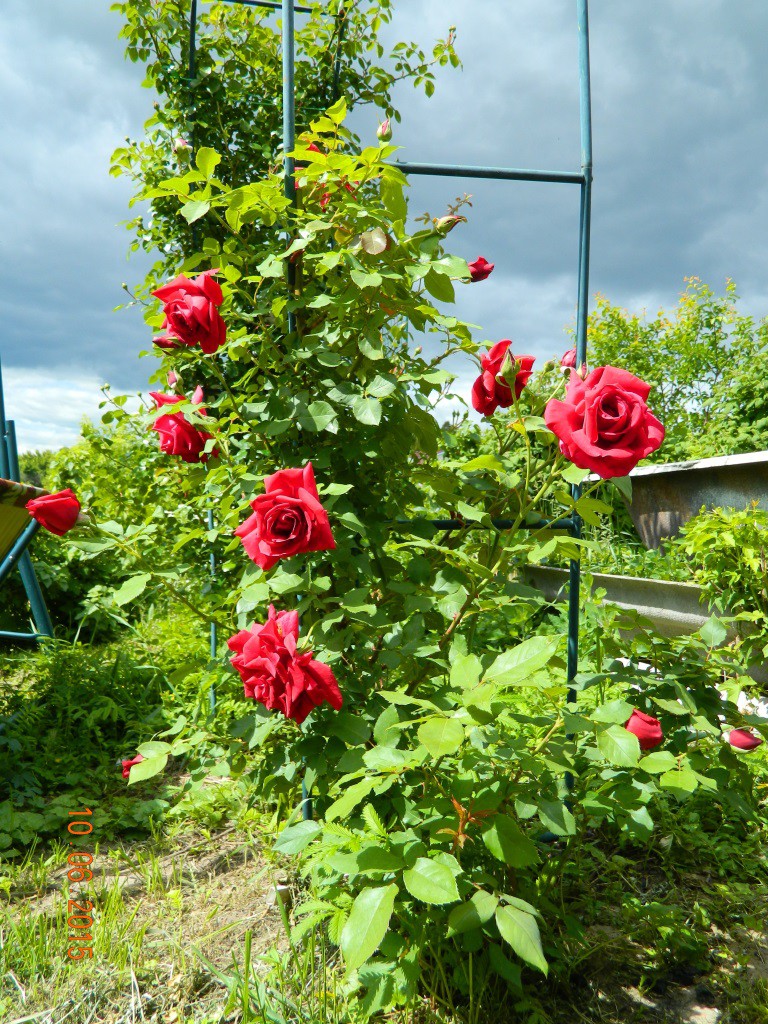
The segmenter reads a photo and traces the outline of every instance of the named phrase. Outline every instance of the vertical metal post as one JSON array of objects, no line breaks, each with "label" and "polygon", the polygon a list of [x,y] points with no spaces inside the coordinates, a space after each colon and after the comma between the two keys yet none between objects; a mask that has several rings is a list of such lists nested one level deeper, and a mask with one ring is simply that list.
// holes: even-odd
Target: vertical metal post
[{"label": "vertical metal post", "polygon": [[[48,637],[54,637],[53,627],[40,585],[35,572],[29,553],[26,547],[18,560],[18,567],[30,605],[34,625],[38,634]],[[19,466],[15,430],[15,424],[11,421],[6,421],[6,435],[5,442],[7,449],[7,461],[12,479],[19,481],[21,476]]]},{"label": "vertical metal post", "polygon": [[[578,287],[576,326],[576,367],[578,372],[586,361],[591,209],[592,162],[591,98],[588,20],[588,0],[577,0],[581,159],[582,181],[580,188]],[[570,684],[578,671],[579,626],[580,614],[580,560],[572,559],[570,563],[569,582],[567,679]],[[581,518],[574,512],[571,534],[578,539],[581,535]],[[569,686],[567,702],[572,703],[576,700],[576,690]],[[580,497],[581,487],[575,484],[572,488],[572,495],[575,502]],[[566,779],[569,790],[574,783],[570,774]]]},{"label": "vertical metal post", "polygon": [[335,103],[339,96],[339,87],[343,53],[342,52],[342,47],[347,21],[346,10],[344,4],[344,0],[340,0],[339,6],[336,14],[338,28],[337,29],[338,34],[336,54],[334,61],[332,89],[332,102]]},{"label": "vertical metal post", "polygon": [[[195,140],[194,121],[195,106],[194,99],[194,80],[196,73],[196,42],[197,0],[191,0],[189,23],[188,66],[188,142],[194,153]],[[217,630],[215,622],[210,623],[210,644],[209,648],[211,660],[215,660],[217,653]],[[209,710],[214,714],[216,707],[216,697],[215,686],[211,684],[209,690]],[[209,561],[211,578],[215,577],[216,561],[214,552],[211,550]],[[213,512],[210,508],[207,513],[207,524],[209,530],[213,530],[215,526]],[[195,246],[197,237],[197,225],[192,226],[192,239]]]},{"label": "vertical metal post", "polygon": [[[287,154],[293,150],[295,145],[295,25],[293,0],[282,0],[282,28],[283,126],[284,176],[284,193],[295,207],[296,201],[295,174],[295,160]],[[289,295],[289,303],[293,299],[295,286],[295,268],[289,258],[286,263],[286,278]],[[288,333],[293,334],[296,328],[295,313],[289,307],[288,318]]]}]

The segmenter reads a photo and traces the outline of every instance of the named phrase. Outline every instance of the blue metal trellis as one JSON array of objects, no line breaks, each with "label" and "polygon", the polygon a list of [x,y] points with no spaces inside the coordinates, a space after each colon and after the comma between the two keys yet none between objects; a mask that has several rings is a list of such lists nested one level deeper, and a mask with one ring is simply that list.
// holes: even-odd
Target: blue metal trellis
[{"label": "blue metal trellis", "polygon": [[[406,174],[512,181],[575,184],[580,188],[576,330],[576,366],[586,364],[592,180],[593,175],[588,0],[576,0],[578,48],[579,102],[581,161],[579,172],[408,162],[399,162],[395,165]],[[294,159],[286,154],[293,152],[295,140],[295,13],[310,13],[313,9],[285,0],[225,0],[231,3],[282,11],[283,130],[285,195],[295,202]],[[576,690],[572,685],[578,670],[580,601],[580,561],[572,558],[569,570],[567,682],[569,703],[576,701]],[[549,522],[541,521],[527,525],[536,529],[544,527],[569,530],[575,538],[581,537],[581,519],[575,510],[570,516]],[[189,68],[191,87],[195,65],[195,35],[197,0],[191,0]],[[474,525],[453,519],[424,521],[441,530],[465,529]],[[302,784],[302,805],[304,817],[311,817],[312,805],[307,786]],[[340,66],[340,46],[334,66],[334,92],[338,89]],[[294,267],[287,261],[286,274],[289,290],[294,286]],[[513,524],[506,520],[494,520],[493,525],[498,529],[510,528]],[[572,498],[577,502],[581,493],[580,485],[572,485]],[[295,318],[292,310],[288,316],[289,333],[295,330]],[[572,788],[573,780],[570,774],[565,777],[568,788]],[[337,16],[344,20],[344,6],[340,5]],[[215,653],[215,634],[212,626],[212,654]]]}]

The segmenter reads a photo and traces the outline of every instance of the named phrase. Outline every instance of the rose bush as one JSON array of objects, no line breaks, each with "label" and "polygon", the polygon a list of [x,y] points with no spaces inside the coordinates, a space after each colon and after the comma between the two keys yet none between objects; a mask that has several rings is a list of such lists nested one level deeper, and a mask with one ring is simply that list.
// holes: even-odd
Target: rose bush
[{"label": "rose bush", "polygon": [[[552,875],[551,845],[591,828],[645,843],[668,804],[737,787],[747,771],[721,733],[721,714],[733,727],[762,725],[739,714],[731,686],[722,697],[723,681],[739,674],[714,625],[697,637],[663,645],[641,630],[630,659],[617,623],[601,621],[600,642],[586,643],[581,673],[567,679],[565,621],[524,579],[527,566],[579,556],[586,542],[547,525],[548,515],[596,521],[609,508],[580,486],[591,469],[609,479],[660,445],[664,430],[645,405],[649,387],[619,368],[601,367],[566,384],[557,365],[534,377],[532,356],[514,356],[506,339],[481,356],[469,326],[444,310],[472,271],[445,248],[449,231],[461,230],[461,204],[409,231],[404,177],[388,144],[356,147],[340,100],[305,127],[295,148],[298,194],[295,206],[280,172],[229,175],[235,155],[199,144],[190,168],[150,177],[143,198],[197,226],[197,246],[188,242],[170,274],[218,267],[226,340],[211,354],[194,344],[156,349],[158,381],[171,372],[204,385],[210,432],[221,458],[179,467],[198,518],[180,531],[176,546],[206,560],[211,542],[217,555],[217,576],[197,594],[180,574],[139,564],[134,588],[163,584],[219,627],[219,653],[204,675],[224,700],[243,702],[231,730],[227,770],[250,783],[282,820],[277,852],[297,856],[311,884],[296,911],[294,941],[321,926],[341,951],[349,987],[363,992],[363,1013],[412,1001],[423,981],[437,1004],[449,1002],[444,964],[450,964],[452,989],[468,997],[496,980],[517,992],[558,958],[558,910],[547,891]],[[440,401],[455,392],[444,361],[457,354],[480,361],[481,375],[470,393],[455,396],[492,419],[493,429],[439,427]],[[140,776],[161,770],[170,751],[197,733],[180,718],[171,743],[154,745]],[[317,820],[301,821],[301,782],[311,791]],[[639,720],[657,724],[652,737],[627,726]],[[148,326],[162,328],[167,314],[151,308]],[[138,546],[155,510],[131,537]],[[162,292],[154,275],[146,291]]]}]

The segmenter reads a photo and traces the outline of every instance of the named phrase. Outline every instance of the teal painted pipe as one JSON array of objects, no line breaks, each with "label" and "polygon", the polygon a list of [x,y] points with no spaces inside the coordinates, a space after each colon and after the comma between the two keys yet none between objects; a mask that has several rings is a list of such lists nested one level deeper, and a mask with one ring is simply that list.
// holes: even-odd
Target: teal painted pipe
[{"label": "teal painted pipe", "polygon": [[[283,141],[284,159],[284,193],[294,206],[296,205],[295,172],[294,158],[287,155],[295,147],[295,37],[294,8],[291,0],[282,0],[282,13],[283,19],[282,32]],[[289,303],[293,298],[295,283],[295,268],[288,258],[286,262],[286,278],[289,295]],[[288,332],[292,335],[295,331],[295,312],[288,310]]]},{"label": "teal painted pipe", "polygon": [[511,169],[492,167],[424,163],[396,162],[394,165],[405,173],[425,175],[523,181],[566,183],[584,185],[584,177],[582,172],[568,172],[520,169]]},{"label": "teal painted pipe", "polygon": [[[27,547],[35,531],[30,534],[18,560],[19,570],[31,608],[33,621],[39,634],[48,637],[54,637],[53,627],[40,585],[35,572]],[[12,480],[20,481],[21,476],[19,464],[15,430],[15,425],[13,421],[6,421],[6,439],[7,457]]]}]

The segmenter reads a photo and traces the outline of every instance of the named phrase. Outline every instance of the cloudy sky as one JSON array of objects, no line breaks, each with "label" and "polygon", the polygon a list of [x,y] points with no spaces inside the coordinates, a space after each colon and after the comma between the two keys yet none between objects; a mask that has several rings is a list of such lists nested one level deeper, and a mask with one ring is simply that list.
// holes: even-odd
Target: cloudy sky
[{"label": "cloudy sky", "polygon": [[[94,415],[105,380],[118,392],[142,389],[149,371],[137,353],[147,347],[148,334],[136,311],[112,312],[122,302],[121,281],[134,282],[144,276],[141,259],[127,260],[129,183],[107,175],[109,154],[128,135],[137,136],[153,99],[141,86],[141,69],[123,60],[118,19],[105,0],[5,0],[0,28],[0,101],[5,115],[0,179],[3,212],[0,356],[4,369],[8,415],[16,418],[22,449],[71,443],[82,415]],[[687,275],[698,275],[717,289],[733,276],[747,312],[768,314],[768,137],[766,130],[768,4],[758,1],[695,0],[593,1],[591,13],[595,172],[591,290],[633,310],[673,305]],[[413,38],[428,45],[455,23],[464,70],[442,72],[432,100],[405,85],[397,98],[405,116],[394,140],[410,160],[578,170],[579,157],[575,0],[398,0],[388,40]],[[412,210],[440,213],[446,201],[467,190],[474,194],[470,222],[450,235],[454,249],[471,260],[480,253],[497,264],[489,281],[460,289],[459,315],[482,326],[479,339],[515,338],[516,349],[544,357],[562,353],[574,311],[578,199],[576,186],[413,178]],[[357,115],[359,133],[376,130],[374,113]]]}]

